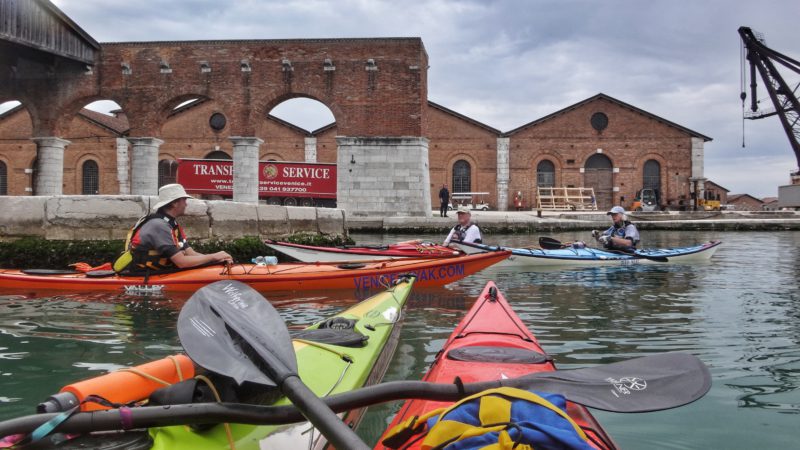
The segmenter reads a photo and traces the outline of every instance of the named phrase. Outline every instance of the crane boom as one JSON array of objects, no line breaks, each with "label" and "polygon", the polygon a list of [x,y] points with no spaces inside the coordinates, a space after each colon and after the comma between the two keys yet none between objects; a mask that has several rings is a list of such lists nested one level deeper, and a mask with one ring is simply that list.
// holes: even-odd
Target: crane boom
[{"label": "crane boom", "polygon": [[[757,37],[753,30],[748,27],[740,27],[738,31],[741,37],[743,44],[747,51],[747,59],[750,65],[751,114],[745,116],[750,119],[758,119],[774,115],[778,115],[795,154],[799,168],[800,166],[800,102],[797,97],[797,87],[792,89],[777,70],[776,63],[800,75],[800,62],[767,47],[764,43],[762,38]],[[756,71],[758,72],[768,92],[775,109],[775,112],[761,113],[758,110]]]}]

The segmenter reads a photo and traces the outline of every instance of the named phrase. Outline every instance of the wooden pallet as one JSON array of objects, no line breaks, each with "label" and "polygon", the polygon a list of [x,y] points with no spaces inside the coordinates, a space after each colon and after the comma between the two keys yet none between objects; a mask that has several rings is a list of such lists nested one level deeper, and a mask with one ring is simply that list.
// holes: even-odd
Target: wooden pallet
[{"label": "wooden pallet", "polygon": [[580,211],[593,210],[597,210],[596,200],[593,188],[585,188],[581,187],[577,188],[559,187],[537,187],[537,209],[546,210],[576,210]]}]

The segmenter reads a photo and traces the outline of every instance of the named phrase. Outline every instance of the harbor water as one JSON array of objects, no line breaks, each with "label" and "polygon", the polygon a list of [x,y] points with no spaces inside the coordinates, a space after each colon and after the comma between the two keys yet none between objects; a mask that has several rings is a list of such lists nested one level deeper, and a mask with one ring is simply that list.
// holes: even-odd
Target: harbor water
[{"label": "harbor water", "polygon": [[[419,379],[488,280],[494,280],[527,326],[533,331],[561,369],[588,367],[668,351],[692,352],[709,366],[714,382],[709,394],[695,403],[674,410],[637,414],[594,413],[619,446],[627,449],[798,448],[794,431],[800,419],[800,232],[702,232],[648,231],[644,236],[644,246],[662,247],[687,245],[715,239],[724,241],[709,263],[690,265],[663,263],[633,266],[545,270],[490,268],[442,288],[416,289],[410,296],[399,346],[384,380]],[[35,405],[69,382],[172,354],[181,350],[174,324],[185,297],[140,298],[121,294],[45,294],[0,291],[0,420],[34,412]],[[290,327],[303,327],[353,303],[364,293],[342,292],[284,292],[267,294]],[[374,443],[400,403],[372,406],[358,431],[369,443]],[[483,241],[514,246],[532,246],[539,235],[488,235]],[[408,235],[354,235],[357,243],[376,244],[410,239]],[[571,232],[548,234],[561,241],[588,237],[588,233]],[[435,241],[442,236],[421,236]]]}]

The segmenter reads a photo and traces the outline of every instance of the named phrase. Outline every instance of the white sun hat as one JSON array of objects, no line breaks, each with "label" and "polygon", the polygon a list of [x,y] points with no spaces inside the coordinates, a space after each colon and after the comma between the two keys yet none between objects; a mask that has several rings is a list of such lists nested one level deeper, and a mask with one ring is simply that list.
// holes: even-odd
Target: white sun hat
[{"label": "white sun hat", "polygon": [[178,184],[168,184],[163,186],[159,189],[158,202],[151,208],[154,212],[174,201],[183,198],[193,198],[192,196],[188,195],[182,185]]}]

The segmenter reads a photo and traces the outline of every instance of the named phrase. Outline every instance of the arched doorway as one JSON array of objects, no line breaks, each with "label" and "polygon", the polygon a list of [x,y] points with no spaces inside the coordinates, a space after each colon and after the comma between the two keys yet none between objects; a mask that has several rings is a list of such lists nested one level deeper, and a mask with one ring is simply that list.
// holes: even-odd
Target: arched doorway
[{"label": "arched doorway", "polygon": [[593,188],[598,209],[606,210],[613,206],[613,165],[610,159],[606,155],[600,154],[595,154],[586,161],[584,169],[584,187],[589,188]]},{"label": "arched doorway", "polygon": [[553,162],[549,160],[543,160],[537,164],[537,170],[536,177],[537,183],[537,187],[555,187],[555,166]]}]

